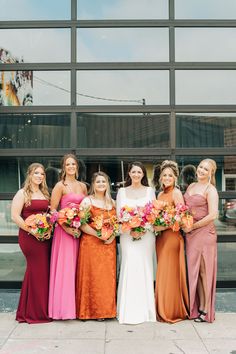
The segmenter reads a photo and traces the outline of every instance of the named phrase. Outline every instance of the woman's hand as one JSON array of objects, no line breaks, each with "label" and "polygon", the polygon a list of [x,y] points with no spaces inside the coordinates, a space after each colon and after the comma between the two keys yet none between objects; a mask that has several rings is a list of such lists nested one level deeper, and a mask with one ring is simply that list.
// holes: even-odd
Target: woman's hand
[{"label": "woman's hand", "polygon": [[81,230],[76,228],[70,227],[63,225],[62,226],[62,227],[66,233],[74,237],[75,238],[79,238],[81,234]]},{"label": "woman's hand", "polygon": [[169,228],[168,226],[156,226],[154,225],[153,227],[155,232],[160,232],[165,230]]},{"label": "woman's hand", "polygon": [[186,233],[190,233],[193,229],[193,227],[188,227],[186,226],[181,229]]},{"label": "woman's hand", "polygon": [[104,244],[108,245],[112,243],[115,238],[115,236],[113,236],[108,239],[109,240],[104,241]]},{"label": "woman's hand", "polygon": [[142,237],[145,233],[146,232],[142,232],[132,231],[131,229],[130,234],[132,237],[137,239]]}]

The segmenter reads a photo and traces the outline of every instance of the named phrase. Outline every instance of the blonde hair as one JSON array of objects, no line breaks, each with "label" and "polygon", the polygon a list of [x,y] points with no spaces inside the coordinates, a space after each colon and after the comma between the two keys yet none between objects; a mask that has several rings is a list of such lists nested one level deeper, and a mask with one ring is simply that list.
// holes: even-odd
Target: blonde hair
[{"label": "blonde hair", "polygon": [[69,154],[64,155],[61,162],[61,173],[60,178],[63,184],[64,184],[66,176],[66,171],[65,166],[66,168],[66,163],[67,159],[71,158],[75,161],[76,165],[76,169],[75,178],[78,179],[79,173],[79,166],[77,158],[74,154],[69,153]]},{"label": "blonde hair", "polygon": [[160,170],[160,176],[159,180],[161,188],[163,189],[162,176],[163,178],[164,171],[166,168],[170,168],[172,171],[174,176],[175,182],[174,186],[175,186],[176,188],[179,174],[178,164],[175,161],[169,160],[165,160],[161,163]]},{"label": "blonde hair", "polygon": [[90,189],[89,194],[95,196],[95,187],[94,189],[95,182],[97,177],[101,176],[105,178],[107,185],[107,186],[105,194],[105,202],[106,206],[114,205],[113,204],[113,203],[111,195],[110,186],[110,182],[109,178],[107,174],[101,171],[97,172],[95,172],[92,177],[91,181],[91,185]]},{"label": "blonde hair", "polygon": [[[45,170],[43,165],[39,163],[32,163],[28,168],[27,170],[26,177],[23,187],[24,195],[25,195],[26,203],[25,201],[26,206],[29,206],[31,203],[33,191],[32,188],[32,176],[34,173],[36,169],[40,167],[44,172],[45,175]],[[47,200],[51,199],[48,191],[48,188],[46,182],[46,174],[45,177],[42,182],[39,186],[40,191],[41,191]]]},{"label": "blonde hair", "polygon": [[203,160],[199,163],[198,167],[202,162],[206,162],[210,164],[211,168],[211,174],[209,178],[209,183],[210,183],[214,186],[216,186],[216,182],[215,175],[217,169],[217,165],[215,161],[215,160],[208,158]]}]

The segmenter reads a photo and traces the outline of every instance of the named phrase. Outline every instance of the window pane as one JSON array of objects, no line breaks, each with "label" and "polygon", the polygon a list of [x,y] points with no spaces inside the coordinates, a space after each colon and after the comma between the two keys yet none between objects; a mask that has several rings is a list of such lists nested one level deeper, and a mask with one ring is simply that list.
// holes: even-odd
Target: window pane
[{"label": "window pane", "polygon": [[224,61],[236,61],[236,47],[232,44],[236,36],[236,28],[177,28],[175,37],[176,39],[176,60],[179,61]]},{"label": "window pane", "polygon": [[0,182],[1,180],[0,187],[0,193],[9,192],[7,193],[14,192],[19,188],[18,171],[18,163],[16,159],[14,158],[0,158]]},{"label": "window pane", "polygon": [[146,113],[142,114],[78,114],[78,133],[77,135],[78,147],[85,148],[125,148],[123,147],[131,148],[138,147],[136,148],[149,147],[169,147],[169,115],[165,114],[149,114]]},{"label": "window pane", "polygon": [[3,83],[0,87],[0,105],[7,106],[38,105],[70,105],[70,72],[54,71],[49,72],[47,71],[0,71],[0,81]]},{"label": "window pane", "polygon": [[77,102],[80,105],[102,105],[106,104],[113,105],[121,105],[128,104],[132,105],[155,104],[168,104],[169,100],[169,92],[168,88],[169,84],[168,79],[168,71],[111,71],[81,71],[77,72],[78,87]]},{"label": "window pane", "polygon": [[235,104],[236,98],[236,71],[230,70],[227,71],[223,70],[214,70],[210,71],[206,70],[188,70],[184,71],[180,70],[181,71],[176,71],[176,103],[179,104]]},{"label": "window pane", "polygon": [[236,256],[235,258],[236,250],[236,243],[222,243],[218,244],[218,265],[217,280],[222,280],[222,281],[226,280],[230,280],[235,281],[236,277]]},{"label": "window pane", "polygon": [[67,29],[0,29],[0,39],[1,47],[5,49],[5,54],[0,48],[0,62],[6,63],[11,62],[68,62],[70,59],[70,31]]},{"label": "window pane", "polygon": [[127,61],[168,61],[169,50],[168,37],[168,30],[163,28],[107,28],[99,29],[101,28],[92,29],[82,28],[78,30],[77,60],[82,62],[84,61],[93,62],[114,61],[112,62]]},{"label": "window pane", "polygon": [[177,114],[176,119],[176,141],[177,147],[192,147],[196,148],[205,147],[236,147],[236,114],[226,113],[218,114],[214,114],[210,113],[208,114]]},{"label": "window pane", "polygon": [[51,1],[43,0],[40,1],[36,0],[27,0],[23,1],[15,0],[8,0],[2,2],[0,14],[0,20],[38,20],[69,19],[71,11],[70,6],[71,0],[49,0]]},{"label": "window pane", "polygon": [[229,0],[225,1],[219,0],[175,0],[175,14],[176,18],[181,19],[236,19],[236,4],[235,0]]},{"label": "window pane", "polygon": [[0,238],[3,234],[4,236],[17,235],[18,233],[18,228],[16,224],[11,220],[11,200],[1,200],[0,203]]},{"label": "window pane", "polygon": [[168,1],[164,0],[140,0],[135,2],[135,7],[133,0],[123,0],[119,1],[115,0],[102,0],[98,2],[94,0],[77,0],[78,10],[77,15],[79,19],[150,19],[159,19],[168,17]]},{"label": "window pane", "polygon": [[23,279],[24,274],[25,270],[25,258],[21,250],[20,249],[19,245],[15,244],[0,244],[0,270],[1,268],[0,277],[0,281],[22,281]]},{"label": "window pane", "polygon": [[70,116],[62,114],[53,114],[49,115],[45,114],[9,114],[5,115],[0,115],[0,149],[9,148],[51,148],[70,147]]}]

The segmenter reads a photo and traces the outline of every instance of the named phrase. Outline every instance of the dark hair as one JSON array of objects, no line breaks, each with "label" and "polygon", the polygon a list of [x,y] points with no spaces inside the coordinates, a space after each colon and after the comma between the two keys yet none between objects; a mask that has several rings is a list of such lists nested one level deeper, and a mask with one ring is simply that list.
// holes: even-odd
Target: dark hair
[{"label": "dark hair", "polygon": [[159,182],[161,170],[161,166],[162,165],[158,164],[154,166],[153,172],[153,176],[152,183],[156,190],[157,188],[157,191],[160,187],[160,180]]},{"label": "dark hair", "polygon": [[61,180],[63,183],[64,184],[66,176],[65,168],[66,162],[67,159],[72,158],[76,163],[77,170],[76,172],[76,176],[75,174],[76,179],[78,178],[79,170],[79,166],[77,158],[74,154],[70,153],[65,155],[64,155],[61,162],[61,177],[60,175]]},{"label": "dark hair", "polygon": [[129,173],[134,166],[140,167],[144,175],[141,181],[141,184],[145,186],[149,186],[148,180],[147,177],[147,172],[145,166],[140,162],[136,161],[134,162],[133,162],[128,165],[128,169],[126,178],[125,183],[125,187],[130,186],[132,183],[131,179],[129,175]]},{"label": "dark hair", "polygon": [[189,165],[184,166],[181,172],[182,181],[183,185],[189,186],[192,183],[196,181],[196,167],[193,165],[189,164]]}]

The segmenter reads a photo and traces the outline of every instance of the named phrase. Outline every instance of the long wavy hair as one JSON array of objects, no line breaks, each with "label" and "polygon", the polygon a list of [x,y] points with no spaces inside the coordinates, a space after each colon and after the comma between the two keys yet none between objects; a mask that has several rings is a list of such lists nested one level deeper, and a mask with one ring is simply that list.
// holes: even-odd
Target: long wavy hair
[{"label": "long wavy hair", "polygon": [[128,169],[125,182],[125,187],[130,186],[132,183],[131,176],[130,178],[129,173],[134,166],[140,167],[144,175],[141,181],[141,184],[145,186],[149,186],[147,175],[147,172],[145,166],[140,162],[136,161],[134,162],[133,162],[128,165]]},{"label": "long wavy hair", "polygon": [[209,184],[210,183],[215,186],[216,186],[216,182],[215,175],[217,169],[217,165],[215,161],[215,160],[208,158],[207,159],[203,159],[199,164],[198,167],[202,162],[206,162],[210,164],[211,168],[209,180]]},{"label": "long wavy hair", "polygon": [[164,186],[162,182],[162,179],[164,172],[165,169],[168,168],[172,170],[174,177],[175,182],[174,183],[174,187],[177,187],[178,185],[178,180],[179,172],[178,165],[175,161],[169,160],[165,160],[161,163],[160,170],[160,180],[159,178],[161,188],[162,188],[163,190]]},{"label": "long wavy hair", "polygon": [[61,161],[61,170],[60,179],[64,185],[65,181],[66,175],[66,163],[67,159],[71,158],[75,161],[76,165],[76,169],[75,178],[78,179],[79,173],[79,164],[77,158],[74,154],[69,153],[69,154],[64,155]]},{"label": "long wavy hair", "polygon": [[104,177],[106,181],[107,186],[105,194],[105,204],[107,207],[111,205],[113,205],[111,194],[110,184],[110,180],[109,176],[105,173],[101,171],[97,171],[99,172],[96,172],[92,175],[91,184],[89,192],[89,194],[94,196],[95,197],[96,197],[95,184],[96,178],[100,176]]},{"label": "long wavy hair", "polygon": [[[33,191],[32,186],[32,177],[36,169],[40,167],[44,172],[45,175],[45,169],[43,165],[39,163],[32,163],[28,168],[27,170],[26,177],[23,187],[25,198],[26,201],[25,202],[26,206],[29,206],[31,203]],[[50,199],[50,197],[48,189],[46,182],[46,174],[45,177],[39,187],[40,190],[48,201]]]}]

